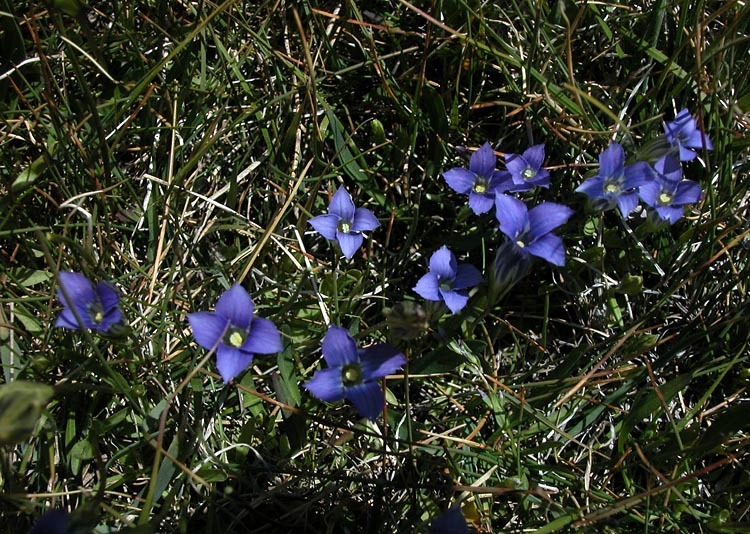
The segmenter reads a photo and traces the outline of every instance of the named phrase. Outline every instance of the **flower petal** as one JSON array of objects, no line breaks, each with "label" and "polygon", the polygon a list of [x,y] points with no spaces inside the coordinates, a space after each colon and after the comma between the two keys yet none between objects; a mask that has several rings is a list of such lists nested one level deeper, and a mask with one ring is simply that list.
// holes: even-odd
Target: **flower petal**
[{"label": "flower petal", "polygon": [[624,172],[625,179],[623,184],[624,190],[632,189],[654,180],[654,171],[648,163],[644,162],[636,162],[625,167]]},{"label": "flower petal", "polygon": [[658,174],[656,178],[664,182],[668,182],[675,184],[682,179],[682,171],[680,161],[669,155],[665,155],[654,163],[654,168]]},{"label": "flower petal", "polygon": [[469,534],[469,530],[468,525],[461,511],[460,506],[456,505],[451,507],[445,512],[436,518],[432,523],[427,534]]},{"label": "flower petal", "polygon": [[438,276],[433,272],[429,272],[420,278],[413,290],[418,294],[427,300],[434,301],[442,300],[438,291]]},{"label": "flower petal", "polygon": [[604,179],[600,176],[596,176],[586,180],[575,189],[576,192],[582,193],[592,199],[601,199],[606,196],[603,189]]},{"label": "flower petal", "polygon": [[476,175],[470,170],[463,168],[454,168],[442,173],[442,174],[448,185],[455,191],[462,194],[467,194],[474,186]]},{"label": "flower petal", "polygon": [[638,194],[645,204],[652,207],[656,206],[658,197],[661,191],[661,185],[655,181],[653,182],[649,182],[642,185],[638,188]]},{"label": "flower petal", "polygon": [[317,370],[312,378],[302,385],[310,392],[319,399],[326,402],[335,402],[345,398],[343,380],[342,382],[341,369],[338,367],[329,367],[329,368]]},{"label": "flower petal", "polygon": [[373,381],[362,383],[345,389],[345,397],[351,401],[361,416],[374,421],[382,412],[385,405],[385,399],[384,394],[378,382]]},{"label": "flower petal", "polygon": [[407,362],[406,358],[397,348],[385,343],[374,345],[363,350],[361,356],[361,368],[363,375],[363,380],[366,381],[383,377],[387,375],[393,374],[401,368]]},{"label": "flower petal", "polygon": [[119,307],[114,307],[109,310],[104,312],[103,318],[100,324],[92,327],[96,330],[103,332],[106,332],[110,330],[112,326],[122,323],[124,323],[124,317]]},{"label": "flower petal", "polygon": [[535,240],[526,247],[526,250],[533,255],[541,258],[557,266],[564,266],[565,262],[565,252],[562,239],[554,234],[546,234]]},{"label": "flower petal", "polygon": [[496,162],[496,157],[492,148],[489,142],[485,142],[477,151],[471,155],[469,167],[470,171],[480,176],[487,178],[491,177],[495,170]]},{"label": "flower petal", "polygon": [[350,259],[362,245],[364,237],[361,233],[355,233],[351,232],[347,233],[337,231],[336,238],[340,246],[342,252],[347,259]]},{"label": "flower petal", "polygon": [[698,202],[700,199],[702,190],[700,186],[697,182],[690,180],[683,180],[678,185],[676,189],[672,203],[676,205],[681,205]]},{"label": "flower petal", "polygon": [[471,264],[458,264],[456,276],[453,283],[453,289],[458,290],[474,287],[482,282],[483,278],[479,270]]},{"label": "flower petal", "polygon": [[222,294],[218,300],[215,307],[215,314],[229,320],[231,325],[245,329],[249,327],[251,322],[254,308],[251,298],[245,289],[236,283]]},{"label": "flower petal", "polygon": [[623,218],[627,218],[636,208],[638,204],[638,195],[636,191],[629,193],[625,193],[617,196],[616,200],[620,213]]},{"label": "flower petal", "polygon": [[352,222],[352,230],[356,232],[369,231],[373,230],[380,226],[380,223],[373,213],[369,209],[363,208],[357,208]]},{"label": "flower petal", "polygon": [[684,209],[682,205],[678,206],[665,206],[657,205],[655,209],[662,220],[669,221],[670,224],[675,224],[684,214]]},{"label": "flower petal", "polygon": [[534,145],[524,151],[523,156],[527,163],[529,167],[533,169],[540,170],[543,164],[545,157],[545,147],[544,143],[540,144]]},{"label": "flower petal", "polygon": [[611,142],[609,147],[600,153],[599,158],[600,167],[598,175],[605,178],[618,177],[623,174],[624,162],[624,151],[621,145],[615,142]]},{"label": "flower petal", "polygon": [[496,217],[500,225],[500,230],[514,241],[518,235],[525,231],[529,223],[528,211],[526,206],[522,201],[510,196],[499,194],[495,198],[496,208]]},{"label": "flower petal", "polygon": [[322,343],[322,352],[327,364],[331,367],[342,367],[348,364],[358,362],[359,356],[355,340],[352,338],[347,329],[339,326],[330,326]]},{"label": "flower petal", "polygon": [[81,307],[85,309],[92,303],[97,301],[97,296],[89,280],[83,274],[67,271],[60,271],[58,274],[59,284],[57,291],[58,298],[64,306],[72,306]]},{"label": "flower petal", "polygon": [[444,245],[439,249],[433,253],[429,261],[430,271],[436,274],[439,279],[451,280],[455,277],[457,268],[457,262],[453,253]]},{"label": "flower petal", "polygon": [[[79,323],[73,313],[72,308],[66,306],[61,312],[57,319],[55,323],[55,327],[58,327],[75,330],[81,329]],[[81,317],[81,321],[84,322],[84,318],[85,317]],[[85,323],[84,323],[83,327],[86,327]]]},{"label": "flower petal", "polygon": [[479,215],[488,211],[494,206],[494,196],[489,196],[484,194],[480,194],[470,191],[469,194],[469,205],[475,214]]},{"label": "flower petal", "polygon": [[513,177],[514,181],[519,178],[523,180],[522,176],[522,172],[529,166],[527,161],[521,155],[513,153],[507,153],[505,156],[505,161],[506,169],[510,172]]},{"label": "flower petal", "polygon": [[343,186],[340,186],[332,197],[328,212],[346,220],[347,221],[352,221],[355,214],[355,206],[351,196]]},{"label": "flower petal", "polygon": [[560,204],[549,202],[543,202],[530,210],[528,216],[530,223],[530,229],[532,241],[550,232],[566,222],[575,211],[570,208]]},{"label": "flower petal", "polygon": [[250,330],[244,343],[241,348],[244,351],[256,354],[271,354],[279,352],[283,349],[280,335],[277,328],[272,321],[264,318],[257,317],[252,320]]},{"label": "flower petal", "polygon": [[246,352],[241,349],[225,345],[222,342],[216,350],[217,360],[216,364],[224,382],[228,383],[235,377],[250,365],[253,359],[253,354]]},{"label": "flower petal", "polygon": [[446,305],[454,315],[455,314],[465,307],[468,302],[469,298],[466,290],[446,290],[440,289],[439,291]]},{"label": "flower petal", "polygon": [[220,317],[212,312],[202,311],[188,314],[188,319],[194,338],[199,345],[204,348],[210,350],[217,346],[221,341],[229,324],[228,319]]},{"label": "flower petal", "polygon": [[100,282],[96,288],[96,292],[104,310],[105,314],[118,306],[120,298],[119,294],[115,288],[108,282]]},{"label": "flower petal", "polygon": [[319,215],[308,220],[308,223],[320,234],[327,239],[335,241],[338,228],[338,223],[341,218],[339,216],[331,214],[327,214],[325,215]]}]

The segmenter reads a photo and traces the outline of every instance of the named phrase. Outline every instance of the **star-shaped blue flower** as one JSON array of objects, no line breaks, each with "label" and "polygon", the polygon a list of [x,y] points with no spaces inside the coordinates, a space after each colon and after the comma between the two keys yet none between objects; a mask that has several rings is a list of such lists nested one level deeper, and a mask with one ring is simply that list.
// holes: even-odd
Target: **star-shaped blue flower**
[{"label": "star-shaped blue flower", "polygon": [[655,210],[661,220],[668,221],[672,225],[684,215],[684,205],[700,201],[701,187],[697,182],[690,180],[682,180],[682,172],[680,162],[672,156],[667,155],[658,160],[654,165],[656,173],[656,180],[639,186],[639,195],[644,202]]},{"label": "star-shaped blue flower", "polygon": [[558,266],[563,266],[565,262],[565,251],[561,238],[550,232],[564,223],[573,214],[573,210],[565,206],[549,202],[544,202],[529,210],[521,200],[505,195],[498,195],[496,199],[496,216],[500,225],[500,229],[514,244],[517,252],[542,258],[551,263]]},{"label": "star-shaped blue flower", "polygon": [[385,398],[378,379],[394,373],[406,363],[406,357],[394,347],[388,344],[379,344],[363,349],[358,349],[355,341],[344,327],[331,325],[322,343],[322,352],[328,368],[316,371],[312,379],[303,386],[319,399],[328,402],[335,402],[344,399],[350,400],[362,417],[375,420],[384,408]]},{"label": "star-shaped blue flower", "polygon": [[630,213],[635,209],[638,203],[638,187],[654,179],[651,167],[646,162],[637,162],[625,167],[624,162],[625,157],[623,147],[617,143],[612,142],[609,147],[600,154],[599,158],[600,166],[598,175],[583,182],[575,191],[583,193],[593,200],[598,201],[602,204],[603,209],[610,209],[617,205],[623,218],[627,218]]},{"label": "star-shaped blue flower", "polygon": [[281,338],[275,325],[269,320],[253,316],[254,306],[249,294],[238,284],[234,284],[230,289],[223,293],[216,303],[215,312],[196,312],[188,315],[188,319],[194,338],[199,345],[208,350],[215,349],[217,357],[217,368],[226,384],[252,363],[254,354],[272,354],[282,350]]},{"label": "star-shaped blue flower", "polygon": [[63,308],[54,326],[76,330],[82,327],[105,333],[109,331],[114,326],[124,322],[124,318],[119,307],[119,294],[111,284],[104,282],[99,282],[94,289],[91,283],[83,274],[61,270],[58,275],[59,284],[57,294]]},{"label": "star-shaped blue flower", "polygon": [[665,132],[667,139],[672,146],[678,149],[680,161],[692,161],[697,155],[696,150],[712,150],[713,146],[708,136],[697,127],[697,122],[687,109],[682,109],[676,116],[674,121],[665,122]]},{"label": "star-shaped blue flower", "polygon": [[469,298],[468,293],[469,289],[479,284],[482,280],[481,272],[470,264],[458,264],[454,254],[444,245],[430,257],[429,272],[420,278],[413,290],[426,299],[432,301],[443,301],[454,315],[466,306]]},{"label": "star-shaped blue flower", "polygon": [[537,144],[526,149],[522,155],[512,153],[506,154],[505,159],[506,168],[510,174],[512,180],[512,184],[508,190],[511,192],[520,192],[527,191],[535,187],[540,187],[549,188],[550,176],[547,170],[542,167],[545,156],[545,149],[544,144]]},{"label": "star-shaped blue flower", "polygon": [[365,208],[356,208],[351,197],[345,188],[341,185],[332,197],[327,214],[314,217],[308,221],[316,231],[327,239],[337,241],[345,257],[349,260],[361,246],[364,238],[361,232],[375,230],[380,224],[372,212]]},{"label": "star-shaped blue flower", "polygon": [[495,170],[496,162],[496,157],[490,144],[486,142],[476,151],[472,155],[470,159],[469,168],[452,168],[442,174],[449,186],[455,191],[469,196],[469,205],[475,214],[485,213],[493,207],[496,193],[505,191],[510,183],[510,176],[507,172]]}]

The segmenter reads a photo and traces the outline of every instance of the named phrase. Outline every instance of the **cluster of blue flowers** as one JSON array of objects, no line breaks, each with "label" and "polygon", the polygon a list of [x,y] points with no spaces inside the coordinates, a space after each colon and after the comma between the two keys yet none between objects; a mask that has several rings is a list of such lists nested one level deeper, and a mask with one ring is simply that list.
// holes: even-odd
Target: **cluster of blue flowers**
[{"label": "cluster of blue flowers", "polygon": [[622,146],[614,142],[599,155],[600,168],[597,175],[583,182],[576,190],[588,196],[599,209],[607,210],[618,207],[623,218],[626,218],[636,209],[639,197],[651,210],[652,218],[673,224],[683,216],[685,205],[699,202],[701,195],[700,185],[695,181],[683,179],[681,161],[692,161],[697,156],[696,149],[713,149],[711,141],[697,126],[696,122],[687,109],[682,109],[673,121],[665,123],[665,135],[671,149],[654,163],[653,167],[645,162],[638,162],[625,166],[625,153]]},{"label": "cluster of blue flowers", "polygon": [[[543,202],[529,209],[525,203],[510,194],[527,192],[536,187],[549,188],[550,176],[544,167],[544,144],[531,146],[521,154],[505,154],[505,170],[497,170],[497,159],[490,143],[485,143],[471,156],[468,168],[453,168],[443,173],[446,182],[456,192],[467,195],[470,208],[478,215],[494,209],[500,231],[507,239],[498,249],[490,279],[491,290],[506,289],[526,274],[533,258],[537,257],[557,266],[565,265],[565,251],[561,237],[552,233],[573,215],[572,208],[552,202]],[[639,197],[661,220],[673,223],[682,217],[684,206],[700,200],[701,188],[696,182],[682,178],[681,162],[695,159],[697,149],[712,149],[710,141],[687,110],[681,110],[674,121],[665,123],[665,136],[672,148],[651,166],[646,161],[625,165],[624,147],[614,142],[599,156],[600,167],[597,175],[583,182],[577,189],[592,199],[600,209],[618,208],[624,219],[636,209]],[[384,408],[384,393],[378,380],[399,370],[406,362],[406,357],[392,345],[379,344],[360,350],[346,328],[331,325],[322,343],[322,354],[329,367],[317,371],[304,387],[326,403],[348,398],[362,416],[374,420]],[[236,283],[220,296],[213,312],[203,311],[188,314],[188,321],[197,345],[216,353],[218,371],[225,383],[230,382],[251,364],[256,354],[273,354],[282,350],[281,337],[273,321],[255,316],[251,296]],[[71,329],[86,328],[106,334],[124,330],[125,320],[119,306],[119,293],[110,283],[102,282],[94,286],[83,274],[64,271],[59,273],[58,297],[64,306],[55,326]],[[472,265],[458,262],[453,252],[443,245],[429,259],[429,270],[412,289],[426,300],[444,303],[453,314],[459,313],[468,303],[470,290],[482,282],[482,273]],[[381,224],[370,210],[356,206],[347,190],[342,185],[333,195],[327,213],[310,219],[309,224],[325,238],[337,242],[344,256],[349,260],[363,244],[364,232],[375,230]]]}]

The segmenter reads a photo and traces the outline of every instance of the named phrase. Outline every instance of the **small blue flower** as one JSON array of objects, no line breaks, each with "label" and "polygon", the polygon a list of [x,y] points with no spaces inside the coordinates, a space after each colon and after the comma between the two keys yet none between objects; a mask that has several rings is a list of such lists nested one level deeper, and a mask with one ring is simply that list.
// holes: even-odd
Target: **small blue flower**
[{"label": "small blue flower", "polygon": [[469,534],[470,530],[459,506],[453,506],[435,519],[431,525],[428,532],[430,534]]},{"label": "small blue flower", "polygon": [[496,216],[500,226],[500,230],[514,243],[516,250],[522,254],[537,256],[557,266],[563,266],[565,262],[565,253],[563,243],[560,237],[549,233],[564,223],[573,214],[573,210],[565,206],[549,202],[544,202],[529,210],[523,202],[513,197],[505,195],[498,195],[496,199]]},{"label": "small blue flower", "polygon": [[59,284],[56,294],[64,307],[54,326],[75,330],[83,327],[104,333],[109,332],[111,328],[124,322],[124,318],[119,307],[119,294],[111,284],[102,281],[94,288],[89,280],[82,274],[68,271],[62,271],[58,274]]},{"label": "small blue flower", "polygon": [[194,338],[199,345],[208,350],[215,349],[217,357],[217,368],[226,384],[252,363],[254,354],[272,354],[282,350],[281,338],[275,325],[269,320],[253,316],[254,306],[248,293],[238,284],[234,284],[230,289],[223,293],[216,303],[215,312],[196,312],[188,315],[188,319]]},{"label": "small blue flower", "polygon": [[506,172],[495,170],[496,162],[496,157],[490,144],[486,141],[477,151],[473,153],[470,159],[469,168],[454,168],[444,172],[443,176],[450,187],[455,191],[461,194],[468,194],[470,207],[477,215],[489,211],[494,205],[495,194],[508,188],[501,189],[503,185],[509,184],[510,175]]},{"label": "small blue flower", "polygon": [[29,532],[29,534],[66,534],[75,530],[71,528],[71,520],[69,516],[65,511],[57,509],[51,509],[38,519]]},{"label": "small blue flower", "polygon": [[505,155],[505,163],[512,180],[512,184],[508,190],[511,192],[520,192],[527,191],[535,187],[540,187],[549,188],[550,176],[547,170],[542,167],[545,156],[545,149],[544,144],[538,144],[528,148],[522,155],[510,153]]},{"label": "small blue flower", "polygon": [[429,272],[420,278],[413,290],[426,299],[432,301],[444,301],[447,307],[455,314],[465,307],[469,299],[468,290],[482,282],[481,272],[470,264],[458,264],[454,254],[444,245],[430,257]]},{"label": "small blue flower", "polygon": [[624,166],[624,150],[618,143],[612,142],[608,148],[601,153],[599,157],[600,167],[598,175],[583,182],[575,191],[583,193],[593,200],[598,201],[603,205],[603,209],[610,209],[617,205],[623,218],[627,218],[630,213],[635,209],[638,203],[638,193],[637,188],[643,184],[653,180],[653,172],[650,166],[644,162],[637,162],[628,166]]},{"label": "small blue flower", "polygon": [[644,202],[655,210],[661,220],[668,221],[672,225],[684,215],[684,205],[700,201],[701,194],[701,187],[697,182],[690,180],[682,180],[682,173],[680,162],[675,158],[669,155],[661,158],[655,163],[656,179],[639,187],[639,195]]},{"label": "small blue flower", "polygon": [[667,139],[672,146],[678,149],[680,161],[692,161],[697,155],[696,150],[712,150],[713,146],[708,136],[697,127],[697,122],[687,109],[682,109],[676,116],[674,121],[665,123],[665,132]]},{"label": "small blue flower", "polygon": [[308,221],[316,231],[328,239],[337,241],[345,257],[349,260],[361,246],[364,238],[361,232],[375,230],[380,224],[372,212],[365,208],[356,208],[351,197],[345,188],[341,185],[332,197],[327,214],[314,217]]},{"label": "small blue flower", "polygon": [[382,411],[385,404],[384,394],[377,379],[393,374],[407,362],[406,357],[390,344],[379,344],[363,349],[358,349],[355,341],[344,327],[331,325],[322,343],[322,353],[329,368],[317,370],[312,378],[303,386],[319,399],[328,402],[335,402],[346,398],[352,402],[361,416],[374,421]]}]

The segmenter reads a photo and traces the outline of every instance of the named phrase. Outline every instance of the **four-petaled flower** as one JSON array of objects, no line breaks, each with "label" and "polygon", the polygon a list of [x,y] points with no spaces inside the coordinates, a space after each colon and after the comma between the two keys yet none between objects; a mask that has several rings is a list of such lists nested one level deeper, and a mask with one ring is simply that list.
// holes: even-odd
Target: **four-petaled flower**
[{"label": "four-petaled flower", "polygon": [[217,357],[217,368],[226,384],[252,363],[254,354],[272,354],[282,350],[281,338],[275,325],[269,320],[253,316],[253,303],[247,292],[238,284],[234,284],[230,289],[223,293],[216,303],[215,312],[196,312],[188,315],[188,320],[196,342],[207,350],[215,349]]},{"label": "four-petaled flower", "polygon": [[486,142],[470,157],[469,169],[463,168],[453,168],[443,173],[443,176],[450,187],[455,191],[461,194],[469,194],[469,205],[475,214],[485,213],[493,207],[496,192],[501,192],[501,186],[510,180],[507,172],[495,171],[496,157],[490,143]]},{"label": "four-petaled flower", "polygon": [[512,184],[509,189],[510,192],[519,192],[528,191],[535,186],[549,188],[550,178],[548,171],[542,167],[545,156],[545,149],[544,144],[537,144],[526,149],[522,155],[510,153],[505,155],[505,163],[512,180]]},{"label": "four-petaled flower", "polygon": [[327,214],[314,217],[308,221],[316,231],[328,239],[337,241],[345,257],[349,260],[361,246],[364,238],[361,232],[373,230],[379,226],[379,222],[372,212],[365,208],[356,208],[351,197],[345,188],[341,185],[332,197]]},{"label": "four-petaled flower", "polygon": [[673,224],[683,216],[684,210],[684,205],[699,202],[701,195],[701,187],[697,182],[690,180],[682,180],[682,173],[680,162],[675,158],[669,155],[661,158],[654,165],[656,179],[639,187],[639,194],[644,203],[653,208],[661,219]]},{"label": "four-petaled flower", "polygon": [[609,147],[600,154],[599,158],[600,166],[598,175],[583,182],[575,191],[583,193],[593,200],[602,202],[604,209],[610,209],[617,205],[623,218],[627,218],[630,213],[636,208],[638,201],[638,187],[653,180],[653,172],[650,166],[644,162],[637,162],[627,166],[624,165],[624,150],[620,144],[612,142]]},{"label": "four-petaled flower", "polygon": [[505,195],[498,195],[496,199],[496,216],[500,224],[500,229],[515,245],[517,251],[523,254],[529,254],[542,258],[551,263],[558,266],[563,266],[565,262],[565,252],[561,238],[549,232],[566,222],[573,213],[572,209],[556,203],[544,202],[529,210],[521,200]]},{"label": "four-petaled flower", "polygon": [[63,309],[54,326],[70,329],[78,329],[82,327],[106,333],[114,326],[123,323],[124,318],[118,306],[119,302],[119,294],[111,284],[104,282],[97,283],[95,289],[89,280],[82,274],[68,271],[61,271],[58,276],[59,282],[57,293],[59,299],[63,305]]},{"label": "four-petaled flower", "polygon": [[674,121],[665,122],[665,132],[667,139],[672,146],[678,148],[680,161],[692,161],[697,155],[696,150],[712,150],[713,146],[708,136],[697,127],[697,122],[687,109],[682,109],[676,116]]},{"label": "four-petaled flower", "polygon": [[312,378],[303,386],[321,400],[328,402],[335,402],[345,398],[351,401],[361,416],[375,420],[385,407],[385,396],[377,379],[394,373],[406,363],[406,357],[394,347],[388,344],[379,344],[363,349],[358,349],[355,341],[344,327],[331,326],[322,342],[322,352],[328,368],[317,370]]},{"label": "four-petaled flower", "polygon": [[458,264],[454,254],[444,245],[432,255],[429,262],[429,272],[420,278],[413,290],[426,299],[432,301],[444,301],[447,307],[455,314],[465,307],[469,299],[468,290],[482,281],[481,272],[470,264]]}]

